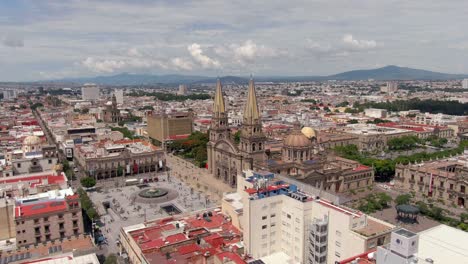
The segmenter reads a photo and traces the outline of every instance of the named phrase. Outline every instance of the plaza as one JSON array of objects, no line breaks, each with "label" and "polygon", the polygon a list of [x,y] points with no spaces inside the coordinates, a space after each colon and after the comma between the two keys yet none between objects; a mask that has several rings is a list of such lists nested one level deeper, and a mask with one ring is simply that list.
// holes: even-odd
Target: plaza
[{"label": "plaza", "polygon": [[[213,207],[217,205],[206,195],[199,191],[187,186],[175,177],[169,176],[163,172],[157,175],[159,181],[130,186],[125,186],[125,179],[117,179],[99,184],[102,191],[87,192],[90,197],[99,213],[102,224],[101,231],[105,238],[107,243],[102,249],[104,254],[115,253],[119,253],[119,245],[118,247],[119,232],[122,227],[138,224],[142,222],[165,217],[173,214],[182,213],[182,214]],[[142,175],[142,179],[147,178],[155,175]],[[155,197],[141,197],[142,192],[144,196],[150,195]]]}]

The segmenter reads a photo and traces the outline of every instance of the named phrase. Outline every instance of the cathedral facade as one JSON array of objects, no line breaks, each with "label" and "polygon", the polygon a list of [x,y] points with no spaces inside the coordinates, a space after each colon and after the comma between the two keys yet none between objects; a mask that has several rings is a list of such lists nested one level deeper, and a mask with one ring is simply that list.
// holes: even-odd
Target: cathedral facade
[{"label": "cathedral facade", "polygon": [[316,132],[310,128],[301,130],[299,122],[295,124],[292,132],[284,138],[281,153],[265,152],[266,137],[262,129],[262,124],[255,91],[255,86],[253,80],[249,82],[247,102],[244,109],[240,134],[240,142],[236,143],[229,127],[227,112],[220,81],[218,80],[215,93],[212,119],[209,134],[209,141],[207,145],[208,165],[209,172],[218,180],[235,187],[237,176],[244,170],[263,170],[286,176],[305,183],[320,189],[337,193],[366,188],[373,184],[374,174],[373,168],[363,165],[358,162],[338,157],[320,148],[316,140]]},{"label": "cathedral facade", "polygon": [[241,128],[240,143],[236,144],[229,128],[228,119],[222,88],[221,81],[217,81],[213,107],[213,114],[209,136],[210,139],[207,145],[208,161],[208,168],[211,174],[217,178],[232,186],[236,186],[237,174],[242,172],[242,170],[254,169],[254,163],[263,163],[265,160],[265,144],[266,138],[262,130],[262,125],[256,95],[254,82],[251,78],[249,82],[247,102],[244,109],[243,118],[243,122]]}]

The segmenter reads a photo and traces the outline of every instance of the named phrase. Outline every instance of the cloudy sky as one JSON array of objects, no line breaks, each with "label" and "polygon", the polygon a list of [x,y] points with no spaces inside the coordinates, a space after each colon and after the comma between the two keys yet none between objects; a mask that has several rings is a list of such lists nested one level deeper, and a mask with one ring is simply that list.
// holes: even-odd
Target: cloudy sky
[{"label": "cloudy sky", "polygon": [[468,0],[462,0],[241,0],[112,0],[0,0],[0,81],[20,81],[117,74],[122,72],[164,74],[169,73],[215,75],[324,75],[348,70],[379,67],[391,64],[454,73],[468,73]]}]

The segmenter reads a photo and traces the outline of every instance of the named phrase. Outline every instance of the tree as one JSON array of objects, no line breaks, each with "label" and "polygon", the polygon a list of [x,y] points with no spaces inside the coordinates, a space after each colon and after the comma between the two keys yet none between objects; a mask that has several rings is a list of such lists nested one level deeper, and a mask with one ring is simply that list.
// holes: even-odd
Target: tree
[{"label": "tree", "polygon": [[351,119],[346,122],[349,124],[355,124],[359,123],[357,119]]},{"label": "tree", "polygon": [[82,186],[86,188],[90,188],[95,186],[96,185],[96,181],[95,178],[91,177],[85,177],[80,180]]},{"label": "tree", "polygon": [[411,198],[412,198],[410,194],[404,194],[397,196],[395,200],[395,203],[398,205],[409,204],[411,200]]},{"label": "tree", "polygon": [[92,207],[87,210],[86,211],[87,214],[90,219],[93,220],[97,218],[98,216],[98,214],[94,207]]},{"label": "tree", "polygon": [[378,196],[378,202],[382,208],[384,208],[388,207],[388,205],[392,200],[392,199],[388,194],[384,193],[380,193],[376,196]]},{"label": "tree", "polygon": [[117,174],[118,176],[122,176],[124,172],[123,167],[119,165],[117,169]]},{"label": "tree", "polygon": [[63,171],[67,171],[71,169],[69,164],[68,159],[67,161],[66,159],[62,161],[62,169]]},{"label": "tree", "polygon": [[117,264],[117,256],[115,254],[111,254],[107,256],[104,262],[104,264]]},{"label": "tree", "polygon": [[234,140],[236,144],[239,144],[240,142],[241,131],[240,130],[238,131],[234,134]]}]

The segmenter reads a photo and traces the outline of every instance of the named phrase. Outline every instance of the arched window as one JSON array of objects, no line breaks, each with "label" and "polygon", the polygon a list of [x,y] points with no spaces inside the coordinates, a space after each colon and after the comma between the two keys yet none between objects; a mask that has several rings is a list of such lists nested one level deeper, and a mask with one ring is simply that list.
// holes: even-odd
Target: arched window
[{"label": "arched window", "polygon": [[256,145],[254,142],[252,145],[252,151],[256,151]]},{"label": "arched window", "polygon": [[262,143],[259,143],[259,150],[262,150]]}]

